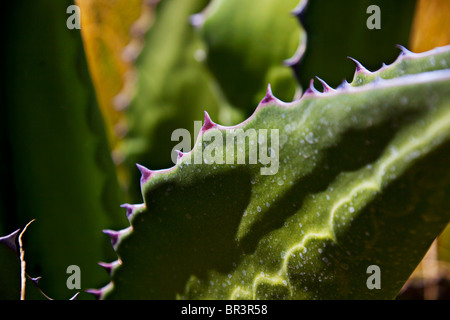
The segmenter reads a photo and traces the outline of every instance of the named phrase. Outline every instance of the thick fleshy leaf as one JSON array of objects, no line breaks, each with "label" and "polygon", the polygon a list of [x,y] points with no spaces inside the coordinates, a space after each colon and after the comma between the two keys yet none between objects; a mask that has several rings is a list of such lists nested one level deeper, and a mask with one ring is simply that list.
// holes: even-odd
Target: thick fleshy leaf
[{"label": "thick fleshy leaf", "polygon": [[[112,270],[112,282],[98,291],[99,297],[109,299],[171,299],[175,298],[204,299],[363,299],[367,298],[390,299],[395,297],[434,239],[449,222],[449,201],[450,175],[447,162],[450,143],[450,46],[422,54],[405,54],[404,49],[392,65],[384,67],[361,85],[356,82],[364,69],[358,68],[352,83],[344,83],[335,90],[325,84],[323,93],[311,86],[297,102],[283,103],[271,94],[270,87],[255,112],[249,119],[234,127],[226,127],[216,124],[207,115],[193,151],[179,154],[177,165],[167,170],[154,171],[141,169],[146,175],[141,181],[143,204],[125,206],[131,226],[118,232],[109,232],[119,258]],[[369,289],[372,269],[381,272],[381,288]],[[247,134],[247,139],[229,139],[239,134]],[[438,67],[428,71],[429,62],[434,60]]]},{"label": "thick fleshy leaf", "polygon": [[446,0],[418,0],[411,35],[411,49],[416,52],[420,52],[427,51],[435,47],[449,45],[450,43],[450,33],[447,31],[450,30],[450,2]]}]

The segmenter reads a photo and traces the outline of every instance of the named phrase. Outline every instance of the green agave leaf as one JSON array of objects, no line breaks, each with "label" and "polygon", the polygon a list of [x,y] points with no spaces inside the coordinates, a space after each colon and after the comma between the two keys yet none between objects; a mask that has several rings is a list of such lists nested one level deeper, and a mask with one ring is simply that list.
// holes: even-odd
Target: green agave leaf
[{"label": "green agave leaf", "polygon": [[383,64],[382,68],[374,72],[369,71],[358,61],[352,58],[356,64],[356,70],[355,75],[351,84],[354,86],[360,86],[379,79],[391,79],[403,75],[419,74],[419,73],[438,70],[450,65],[450,58],[446,50],[438,49],[420,53],[413,53],[402,46],[398,46],[402,52],[395,62],[391,65],[387,66]]},{"label": "green agave leaf", "polygon": [[[217,126],[206,113],[204,125],[192,152],[179,154],[177,165],[167,170],[153,171],[140,166],[143,203],[135,205],[124,204],[131,226],[120,231],[106,230],[119,257],[117,261],[104,265],[111,274],[112,282],[95,292],[102,299],[296,299],[391,299],[395,297],[434,239],[449,222],[450,173],[447,165],[450,142],[450,73],[449,66],[450,46],[417,55],[403,51],[396,62],[378,72],[386,77],[365,78],[365,85],[343,83],[336,91],[324,82],[324,91],[320,92],[311,85],[299,100],[285,104],[272,95],[270,88],[252,116],[236,127]],[[367,285],[371,266],[380,267],[382,288],[370,290]],[[235,140],[230,145],[225,142],[240,130],[249,135],[244,146]],[[426,69],[432,60],[440,70],[414,74],[414,70]],[[368,72],[358,67],[354,81]]]},{"label": "green agave leaf", "polygon": [[12,167],[8,168],[14,177],[14,184],[8,187],[16,192],[17,201],[11,200],[14,211],[2,212],[13,225],[23,225],[32,219],[37,220],[27,232],[27,263],[29,275],[42,277],[41,284],[43,289],[50,297],[63,299],[73,296],[74,292],[66,287],[66,281],[69,276],[66,272],[68,265],[78,265],[81,270],[81,284],[83,288],[94,287],[107,277],[94,266],[98,259],[112,257],[114,253],[107,242],[97,231],[114,226],[121,227],[126,221],[117,209],[122,198],[95,94],[88,71],[79,29],[69,30],[65,24],[70,15],[65,12],[73,1],[15,1],[12,7],[3,15],[8,27],[4,64],[6,124],[11,151]]}]

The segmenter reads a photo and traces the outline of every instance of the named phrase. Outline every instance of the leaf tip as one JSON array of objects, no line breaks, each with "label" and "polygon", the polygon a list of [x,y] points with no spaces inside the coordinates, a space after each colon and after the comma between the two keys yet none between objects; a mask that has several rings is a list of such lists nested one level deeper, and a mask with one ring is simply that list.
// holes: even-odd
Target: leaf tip
[{"label": "leaf tip", "polygon": [[310,97],[319,95],[320,93],[314,86],[314,79],[311,79],[309,85],[309,86],[304,92],[302,96],[302,98]]},{"label": "leaf tip", "polygon": [[415,54],[413,52],[409,50],[405,47],[399,44],[397,44],[396,47],[401,50],[400,55],[399,54],[400,58],[402,56],[411,56]]},{"label": "leaf tip", "polygon": [[130,204],[123,204],[119,207],[127,209],[126,210],[126,215],[129,221],[133,213],[135,206]]}]

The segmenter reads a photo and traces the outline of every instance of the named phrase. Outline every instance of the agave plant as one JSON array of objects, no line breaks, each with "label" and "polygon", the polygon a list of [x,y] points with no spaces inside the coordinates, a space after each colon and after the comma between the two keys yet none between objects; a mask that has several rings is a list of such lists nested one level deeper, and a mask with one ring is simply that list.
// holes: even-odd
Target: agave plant
[{"label": "agave plant", "polygon": [[[68,285],[69,266],[79,267],[82,281],[78,298],[90,298],[86,291],[101,299],[395,299],[435,239],[449,223],[450,172],[448,168],[450,133],[450,45],[415,53],[400,45],[408,42],[415,2],[380,2],[385,29],[379,32],[366,28],[368,2],[340,9],[338,3],[309,0],[171,0],[132,2],[76,1],[81,13],[89,12],[80,30],[67,28],[69,1],[39,0],[25,6],[20,0],[6,20],[11,27],[7,40],[6,125],[2,130],[2,145],[6,151],[1,173],[12,196],[2,198],[0,226],[1,235],[17,230],[0,239],[8,248],[1,247],[0,297],[4,298],[75,297]],[[336,19],[336,13],[351,15],[344,24],[331,31],[326,20]],[[107,61],[120,61],[115,50],[126,42],[124,65]],[[116,20],[98,19],[105,10],[118,15]],[[377,51],[369,40],[378,39],[382,31],[382,43]],[[388,7],[402,13],[403,17],[388,16]],[[26,231],[15,229],[37,219]],[[338,39],[333,32],[345,29],[347,33]],[[130,37],[124,32],[136,18]],[[102,69],[108,71],[109,81],[102,81]],[[186,129],[187,135],[173,135],[178,129]]]}]

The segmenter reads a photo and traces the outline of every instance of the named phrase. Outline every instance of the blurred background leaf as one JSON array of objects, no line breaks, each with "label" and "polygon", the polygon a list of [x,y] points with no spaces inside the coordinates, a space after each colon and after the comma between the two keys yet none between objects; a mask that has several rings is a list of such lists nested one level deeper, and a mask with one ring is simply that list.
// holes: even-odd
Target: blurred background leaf
[{"label": "blurred background leaf", "polygon": [[[66,11],[73,1],[38,0],[31,1],[13,1],[9,10],[2,12],[2,16],[8,27],[5,42],[5,60],[3,60],[5,94],[3,98],[8,147],[5,151],[11,159],[8,169],[13,181],[6,187],[13,196],[7,199],[8,208],[1,219],[8,221],[8,225],[23,226],[32,219],[37,220],[27,231],[25,244],[26,248],[28,272],[32,277],[43,276],[39,284],[51,298],[68,299],[75,293],[66,287],[67,267],[73,264],[80,266],[82,289],[98,286],[107,279],[107,275],[97,264],[98,260],[115,258],[109,239],[100,230],[116,226],[121,228],[126,220],[119,206],[123,200],[123,194],[118,185],[116,171],[112,161],[102,118],[97,102],[95,92],[90,78],[81,37],[79,30],[69,30],[65,24],[69,16]],[[9,226],[4,232],[11,231]]]},{"label": "blurred background leaf", "polygon": [[412,28],[410,44],[411,50],[414,52],[423,52],[431,49],[435,47],[448,45],[450,42],[450,1],[446,0],[418,0],[417,2],[416,11]]},{"label": "blurred background leaf", "polygon": [[[447,227],[435,241],[404,287],[398,299],[425,299],[429,300],[444,299],[450,299],[450,223]],[[415,13],[410,38],[410,49],[414,52],[423,52],[439,46],[444,46],[450,44],[450,1],[446,0],[418,0],[416,6]]]},{"label": "blurred background leaf", "polygon": [[206,48],[206,57],[205,62],[219,84],[227,99],[235,107],[242,111],[245,118],[249,117],[253,112],[266,93],[267,86],[270,82],[274,94],[281,100],[289,102],[299,97],[299,86],[292,69],[285,62],[292,58],[292,62],[299,58],[304,49],[305,39],[305,33],[292,13],[297,7],[301,7],[305,2],[304,0],[261,0],[257,2],[250,0],[213,0],[203,13],[194,16]]},{"label": "blurred background leaf", "polygon": [[[145,28],[152,19],[152,11],[150,6],[144,6],[142,0],[119,0],[115,1],[101,0],[76,0],[75,2],[80,8],[82,13],[81,26],[83,41],[90,72],[97,96],[98,102],[104,118],[111,146],[115,146],[120,135],[120,124],[124,114],[114,106],[114,99],[123,88],[126,75],[132,68],[132,63],[125,58],[125,50],[127,46],[139,41],[139,27]],[[131,32],[134,25],[135,35]],[[141,22],[141,26],[138,20],[141,16]]]},{"label": "blurred background leaf", "polygon": [[145,33],[143,46],[135,56],[134,66],[135,72],[131,90],[121,92],[119,98],[125,117],[127,131],[115,150],[117,163],[128,171],[129,177],[125,179],[128,185],[127,193],[133,201],[142,201],[138,187],[140,174],[135,165],[137,163],[156,169],[166,168],[172,166],[172,149],[177,142],[171,142],[172,131],[182,127],[193,133],[194,121],[203,121],[203,110],[207,110],[213,117],[218,118],[220,108],[226,108],[226,104],[211,77],[196,57],[202,45],[189,20],[191,15],[198,12],[207,4],[207,0],[164,0],[157,3],[154,19],[150,29]]},{"label": "blurred background leaf", "polygon": [[[66,29],[66,9],[74,1],[15,1],[11,10],[3,10],[2,17],[7,29],[2,92],[2,119],[7,119],[1,130],[2,155],[0,176],[3,180],[0,208],[0,236],[33,219],[38,219],[27,234],[30,272],[44,277],[42,285],[49,295],[61,298],[73,296],[65,287],[65,266],[79,263],[83,271],[83,286],[96,287],[108,277],[95,262],[116,258],[107,240],[101,233],[102,228],[121,228],[125,218],[119,206],[125,198],[118,186],[116,174],[120,175],[128,198],[140,200],[139,173],[133,165],[138,162],[154,169],[171,166],[171,153],[174,142],[170,141],[170,135],[176,128],[187,128],[192,134],[194,120],[203,120],[203,110],[207,110],[214,120],[224,125],[236,124],[247,116],[233,90],[225,89],[216,75],[207,66],[211,61],[218,66],[230,59],[230,55],[215,55],[211,40],[216,28],[209,29],[203,35],[189,24],[191,16],[200,12],[209,4],[209,0],[164,0],[159,1],[123,0],[76,0],[82,11],[82,39],[79,31]],[[345,78],[350,81],[356,66],[345,58],[352,55],[372,71],[381,67],[378,61],[392,62],[398,54],[395,44],[409,45],[412,51],[424,51],[450,42],[449,0],[417,0],[381,0],[352,0],[348,1],[310,0],[306,13],[302,17],[308,36],[306,54],[295,70],[301,85],[305,88],[313,76],[319,76],[335,87]],[[367,8],[371,3],[381,7],[382,30],[366,29]],[[440,261],[450,261],[448,227],[435,246]],[[116,169],[110,159],[110,148],[115,149]],[[202,39],[209,33],[210,52]],[[249,101],[244,107],[250,110],[257,107]],[[235,10],[252,9],[249,4]],[[246,77],[248,85],[256,78]],[[256,102],[262,85],[254,96]],[[248,22],[244,19],[238,27]]]}]

